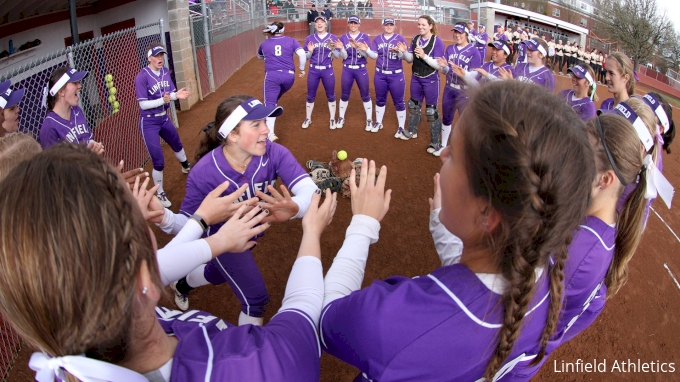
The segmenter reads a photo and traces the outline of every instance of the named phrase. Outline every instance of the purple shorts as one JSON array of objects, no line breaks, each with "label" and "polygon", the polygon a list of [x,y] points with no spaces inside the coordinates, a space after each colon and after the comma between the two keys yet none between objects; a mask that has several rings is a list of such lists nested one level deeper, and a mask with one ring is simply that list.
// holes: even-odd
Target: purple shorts
[{"label": "purple shorts", "polygon": [[421,103],[425,99],[427,105],[438,105],[438,101],[440,92],[440,77],[438,71],[429,76],[421,78],[422,77],[412,76],[410,90],[410,95],[412,99]]},{"label": "purple shorts", "polygon": [[386,74],[376,71],[374,78],[374,84],[376,96],[376,106],[382,107],[386,105],[388,91],[391,95],[396,111],[402,111],[406,110],[404,99],[405,93],[405,81],[403,72],[391,74]]},{"label": "purple shorts", "polygon": [[365,64],[362,68],[354,69],[343,67],[341,82],[341,101],[348,101],[349,99],[353,84],[356,81],[363,102],[367,102],[371,100],[369,90],[369,78]]},{"label": "purple shorts", "polygon": [[292,71],[268,71],[265,75],[263,86],[264,104],[268,106],[272,106],[277,104],[282,95],[292,88],[295,80],[295,73]]},{"label": "purple shorts", "polygon": [[464,89],[456,89],[447,84],[443,94],[442,103],[442,125],[451,125],[454,119],[454,115],[457,108],[460,116],[463,111],[468,99]]},{"label": "purple shorts", "polygon": [[175,127],[170,121],[167,114],[165,115],[156,117],[148,114],[142,113],[140,120],[140,131],[142,134],[144,142],[151,157],[154,170],[163,171],[164,167],[164,157],[159,137],[169,144],[174,152],[180,152],[183,148],[182,143]]},{"label": "purple shorts", "polygon": [[315,101],[317,90],[321,81],[325,90],[328,102],[333,102],[336,100],[335,91],[335,78],[332,66],[325,69],[320,69],[310,68],[307,83],[308,92],[307,95],[307,102],[312,103]]}]

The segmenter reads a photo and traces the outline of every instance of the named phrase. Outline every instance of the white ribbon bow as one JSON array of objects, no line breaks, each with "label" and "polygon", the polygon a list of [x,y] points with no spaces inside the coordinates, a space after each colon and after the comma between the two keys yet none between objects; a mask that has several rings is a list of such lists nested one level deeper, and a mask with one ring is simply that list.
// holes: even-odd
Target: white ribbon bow
[{"label": "white ribbon bow", "polygon": [[29,363],[29,367],[36,372],[36,381],[41,382],[54,382],[55,376],[62,380],[65,380],[64,370],[84,382],[148,382],[148,379],[142,375],[131,370],[105,362],[85,357],[84,355],[57,357],[52,357],[40,352],[36,352],[32,354]]},{"label": "white ribbon bow", "polygon": [[646,181],[644,198],[648,200],[656,198],[658,194],[670,210],[672,200],[674,193],[674,188],[657,168],[652,159],[651,155],[646,155],[642,163],[646,166],[647,175],[646,173]]},{"label": "white ribbon bow", "polygon": [[42,99],[41,103],[44,108],[47,108],[47,96],[49,92],[49,90],[47,86],[43,89]]}]

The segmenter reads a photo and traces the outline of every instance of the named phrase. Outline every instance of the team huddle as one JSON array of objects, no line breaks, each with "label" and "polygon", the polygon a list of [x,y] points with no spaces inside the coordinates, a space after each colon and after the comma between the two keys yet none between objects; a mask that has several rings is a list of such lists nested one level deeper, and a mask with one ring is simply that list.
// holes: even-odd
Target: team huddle
[{"label": "team huddle", "polygon": [[[321,378],[320,358],[323,351],[359,369],[356,381],[447,380],[526,381],[533,377],[555,349],[589,327],[626,282],[629,263],[644,233],[651,203],[658,195],[669,208],[674,189],[662,174],[662,149],[669,153],[675,130],[670,105],[656,92],[637,97],[631,61],[620,52],[610,55],[605,81],[613,97],[594,107],[595,75],[590,66],[572,66],[572,88],[555,95],[553,74],[545,65],[548,47],[543,39],[526,39],[526,62],[508,65],[511,45],[503,39],[488,42],[462,22],[453,27],[453,45],[446,47],[429,15],[418,18],[418,34],[409,40],[395,33],[395,19],[383,19],[383,33],[372,40],[359,30],[361,19],[349,16],[349,32],[339,38],[328,33],[326,19],[319,15],[303,45],[285,35],[282,22],[271,23],[257,56],[265,61],[264,102],[250,95],[232,95],[219,104],[190,163],[167,111],[170,101],[189,97],[187,90],[176,89],[164,64],[166,49],[158,43],[147,48],[148,63],[134,79],[140,110],[139,128],[154,165],[151,178],[140,169],[123,172],[102,158],[104,148],[93,136],[77,104],[86,72],[68,68],[54,70],[45,91],[49,112],[40,131],[40,145],[30,136],[14,132],[0,138],[0,313],[36,351],[29,362],[38,380],[175,381],[317,381]],[[395,276],[362,287],[370,246],[379,240],[381,229],[403,229],[380,225],[390,206],[392,191],[385,188],[389,169],[365,158],[350,177],[352,218],[342,246],[327,273],[323,275],[321,237],[337,209],[336,192],[320,190],[289,149],[276,142],[275,122],[284,112],[277,102],[295,84],[295,55],[300,77],[307,75],[306,115],[301,128],[310,128],[318,84],[323,84],[330,113],[329,129],[343,129],[351,90],[356,81],[366,114],[365,131],[380,133],[389,94],[397,113],[396,139],[417,139],[423,111],[431,134],[427,152],[441,158],[442,168],[433,177],[429,227],[441,266],[418,278]],[[271,298],[252,252],[272,224],[285,224],[292,219],[302,219],[302,238],[279,311],[265,324],[264,311]],[[205,285],[227,283],[241,303],[237,326],[190,306],[190,291]],[[167,142],[187,175],[185,196],[176,214],[163,189],[164,159],[159,136]],[[24,92],[7,82],[0,84],[0,107],[9,125]],[[338,118],[332,59],[344,60]],[[366,59],[375,59],[375,115],[370,94]],[[171,286],[178,310],[157,307],[165,287]],[[154,224],[174,239],[160,249],[148,224]],[[406,102],[403,60],[413,65],[409,98]],[[439,72],[446,74],[440,114],[438,102],[442,85]],[[484,63],[487,46],[491,48],[491,61]]]}]

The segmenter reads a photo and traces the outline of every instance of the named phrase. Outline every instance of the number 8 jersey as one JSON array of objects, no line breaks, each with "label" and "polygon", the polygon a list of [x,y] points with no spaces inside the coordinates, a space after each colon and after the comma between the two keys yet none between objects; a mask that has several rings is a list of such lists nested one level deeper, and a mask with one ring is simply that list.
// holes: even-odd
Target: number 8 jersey
[{"label": "number 8 jersey", "polygon": [[302,48],[298,41],[290,37],[284,36],[273,36],[263,42],[258,50],[258,57],[263,58],[265,62],[265,72],[270,71],[295,71],[294,59],[295,53],[297,50]]}]

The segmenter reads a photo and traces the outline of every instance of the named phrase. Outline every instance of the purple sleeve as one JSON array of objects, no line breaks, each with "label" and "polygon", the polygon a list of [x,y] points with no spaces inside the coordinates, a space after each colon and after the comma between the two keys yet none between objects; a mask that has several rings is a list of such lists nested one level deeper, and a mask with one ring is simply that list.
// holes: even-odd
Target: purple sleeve
[{"label": "purple sleeve", "polygon": [[289,190],[302,179],[309,177],[309,175],[305,169],[299,164],[291,152],[283,146],[273,142],[268,150],[271,150],[271,155],[276,164],[277,174],[288,188]]},{"label": "purple sleeve", "polygon": [[483,59],[481,56],[480,51],[475,48],[473,48],[473,55],[470,61],[470,62],[469,66],[467,70],[469,71],[480,67],[483,63]]},{"label": "purple sleeve", "polygon": [[547,78],[545,83],[544,86],[547,89],[551,92],[554,92],[555,88],[555,80],[553,75],[549,68],[547,71]]},{"label": "purple sleeve", "polygon": [[294,52],[298,50],[298,49],[302,49],[302,47],[299,42],[295,39],[290,39],[292,40],[291,44]]},{"label": "purple sleeve", "polygon": [[566,89],[558,93],[558,97],[566,101],[568,101],[568,95],[570,90]]},{"label": "purple sleeve", "polygon": [[143,101],[148,99],[146,76],[142,70],[135,78],[135,86],[136,96],[138,101]]},{"label": "purple sleeve", "polygon": [[370,45],[372,51],[377,53],[378,49],[378,37],[381,35],[377,35],[379,36],[374,37],[372,42]]},{"label": "purple sleeve", "polygon": [[581,119],[585,122],[595,117],[596,115],[596,110],[594,102],[588,102],[581,107],[580,115]]},{"label": "purple sleeve", "polygon": [[42,149],[44,150],[54,145],[59,142],[58,136],[50,119],[45,119],[41,127],[39,134],[39,138]]},{"label": "purple sleeve", "polygon": [[411,43],[407,44],[407,52],[412,53],[413,53],[413,51],[414,39],[416,42],[419,38],[418,36],[414,36],[410,42]]},{"label": "purple sleeve", "polygon": [[261,57],[263,56],[263,52],[262,47],[264,43],[262,43],[259,47],[257,53],[257,55]]},{"label": "purple sleeve", "polygon": [[439,58],[444,56],[445,46],[443,41],[441,38],[437,37],[433,48],[430,54],[430,57],[435,58]]},{"label": "purple sleeve", "polygon": [[303,45],[303,50],[304,48],[305,53],[309,52],[308,47],[309,42],[310,42],[313,35],[310,35],[306,37]]}]

